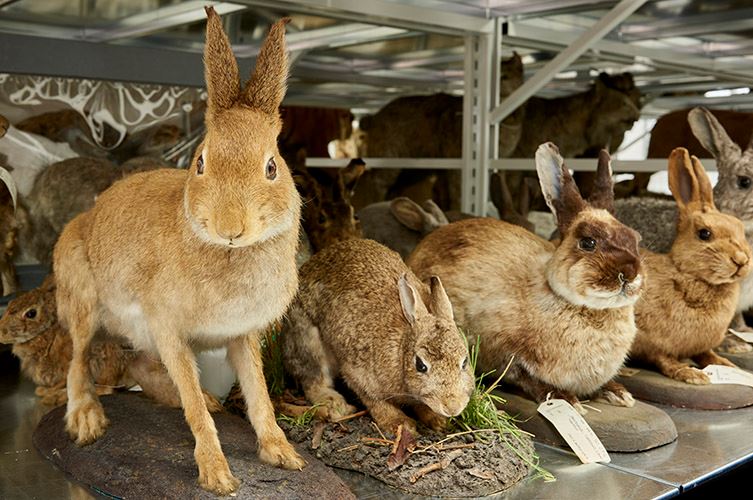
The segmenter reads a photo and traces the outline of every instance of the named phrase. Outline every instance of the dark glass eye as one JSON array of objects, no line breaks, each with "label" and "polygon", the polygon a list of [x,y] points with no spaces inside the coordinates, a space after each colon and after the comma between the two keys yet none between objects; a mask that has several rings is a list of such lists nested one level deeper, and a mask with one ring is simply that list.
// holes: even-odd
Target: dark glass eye
[{"label": "dark glass eye", "polygon": [[273,180],[276,178],[277,171],[277,167],[274,158],[270,158],[268,162],[267,162],[265,174],[268,180]]},{"label": "dark glass eye", "polygon": [[34,319],[37,315],[37,310],[33,308],[28,310],[27,310],[24,315],[26,318],[30,319]]},{"label": "dark glass eye", "polygon": [[326,217],[322,214],[321,216],[320,214],[318,221],[320,225],[324,225],[326,222]]},{"label": "dark glass eye", "polygon": [[421,373],[425,373],[426,372],[428,368],[427,367],[424,363],[419,356],[416,356],[416,370]]},{"label": "dark glass eye", "polygon": [[710,240],[712,236],[712,234],[710,230],[705,228],[703,228],[698,231],[698,236],[701,240],[706,241]]},{"label": "dark glass eye", "polygon": [[737,179],[737,184],[739,188],[744,189],[749,189],[753,183],[753,181],[750,177],[744,176],[738,176]]},{"label": "dark glass eye", "polygon": [[465,370],[467,366],[468,359],[467,357],[463,359],[461,366],[461,370]]},{"label": "dark glass eye", "polygon": [[198,159],[197,160],[197,175],[202,175],[204,172],[204,164],[203,155],[200,155]]},{"label": "dark glass eye", "polygon": [[588,237],[585,237],[580,239],[579,244],[579,248],[586,251],[593,251],[596,247],[596,240],[592,238]]}]

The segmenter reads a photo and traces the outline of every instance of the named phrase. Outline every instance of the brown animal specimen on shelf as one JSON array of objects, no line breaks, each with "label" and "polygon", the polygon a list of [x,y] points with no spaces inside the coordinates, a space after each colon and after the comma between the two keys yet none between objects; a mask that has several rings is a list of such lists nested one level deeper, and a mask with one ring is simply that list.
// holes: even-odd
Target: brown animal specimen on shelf
[{"label": "brown animal specimen on shelf", "polygon": [[328,146],[331,141],[336,140],[344,141],[351,136],[353,130],[352,126],[353,116],[349,110],[345,109],[290,106],[280,107],[283,124],[279,139],[281,149],[304,148],[309,157],[329,157]]},{"label": "brown animal specimen on shelf", "polygon": [[518,191],[519,195],[517,207],[514,200],[507,183],[505,171],[492,173],[490,181],[490,191],[491,199],[498,211],[500,220],[522,227],[535,234],[535,226],[527,218],[530,208],[530,204],[531,198],[536,189],[531,185],[532,181],[527,178],[519,178],[523,185]]},{"label": "brown animal specimen on shelf", "polygon": [[79,446],[91,443],[104,433],[108,423],[100,401],[93,394],[86,353],[97,326],[103,322],[109,332],[126,336],[137,349],[159,354],[178,390],[186,419],[195,439],[195,455],[201,488],[224,496],[238,489],[239,481],[232,475],[201,392],[193,349],[227,346],[229,361],[237,373],[250,411],[249,418],[258,437],[261,461],[295,470],[305,465],[276,422],[264,380],[258,334],[282,317],[297,290],[296,254],[301,203],[291,175],[276,146],[281,126],[278,109],[285,93],[289,65],[284,40],[286,19],[273,24],[256,60],[256,67],[248,83],[241,89],[238,65],[217,13],[209,6],[204,70],[208,89],[207,132],[187,170],[162,169],[129,176],[100,195],[94,207],[67,224],[54,250],[59,319],[70,330],[74,351],[68,377],[67,431]]},{"label": "brown animal specimen on shelf", "polygon": [[[92,137],[90,129],[86,121],[76,110],[69,109],[44,113],[28,118],[14,125],[21,131],[40,135],[56,142],[67,142],[75,152],[82,156],[103,158],[107,156],[106,151],[96,145]],[[118,132],[106,125],[105,129],[104,144],[114,146],[119,136]]]},{"label": "brown animal specimen on shelf", "polygon": [[745,237],[743,224],[736,218],[719,212],[715,207],[710,181],[701,163],[683,148],[675,148],[669,159],[669,184],[678,206],[677,236],[669,254],[655,254],[648,251],[642,251],[644,264],[650,277],[642,297],[635,306],[635,320],[639,330],[631,351],[631,357],[654,365],[667,377],[693,384],[709,384],[708,375],[680,360],[691,358],[702,368],[710,364],[735,365],[711,350],[723,342],[728,326],[736,311],[742,279],[750,272],[753,255]]},{"label": "brown animal specimen on shelf", "polygon": [[479,371],[509,369],[503,380],[518,386],[536,401],[544,401],[549,393],[567,400],[583,411],[577,397],[594,395],[616,406],[633,406],[634,401],[628,390],[612,381],[625,360],[636,332],[633,316],[633,306],[640,294],[643,278],[638,249],[639,234],[614,219],[611,168],[608,155],[604,150],[600,155],[597,172],[597,187],[587,202],[582,198],[555,145],[546,142],[536,152],[536,165],[545,199],[556,217],[562,238],[556,245],[514,225],[491,218],[468,219],[441,227],[426,237],[407,260],[420,279],[436,274],[442,279],[453,305],[457,322],[467,332],[471,345],[480,337]]}]

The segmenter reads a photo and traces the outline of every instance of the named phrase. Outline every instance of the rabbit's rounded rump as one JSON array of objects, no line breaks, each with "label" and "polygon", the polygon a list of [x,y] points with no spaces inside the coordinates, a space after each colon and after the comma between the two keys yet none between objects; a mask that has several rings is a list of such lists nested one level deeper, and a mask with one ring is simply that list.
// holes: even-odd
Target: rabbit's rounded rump
[{"label": "rabbit's rounded rump", "polygon": [[467,403],[474,383],[468,365],[467,348],[453,320],[451,306],[439,280],[434,276],[429,287],[417,279],[396,253],[373,241],[353,239],[333,245],[320,252],[301,268],[300,288],[284,332],[284,353],[287,370],[299,381],[310,400],[330,406],[330,415],[341,413],[349,409],[340,395],[332,390],[332,379],[340,374],[370,410],[377,423],[393,429],[399,423],[411,422],[395,405],[406,404],[416,407],[417,416],[432,425],[443,418],[459,415]]}]

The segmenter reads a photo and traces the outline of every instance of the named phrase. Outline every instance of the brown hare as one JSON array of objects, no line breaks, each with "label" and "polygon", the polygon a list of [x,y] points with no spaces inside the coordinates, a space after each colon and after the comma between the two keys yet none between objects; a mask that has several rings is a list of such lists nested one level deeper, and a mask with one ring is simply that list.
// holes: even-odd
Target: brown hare
[{"label": "brown hare", "polygon": [[103,434],[108,422],[93,389],[86,353],[95,331],[101,323],[110,332],[126,336],[138,350],[157,353],[177,387],[187,421],[196,440],[195,453],[201,487],[222,496],[236,490],[240,483],[231,473],[201,391],[193,349],[227,346],[229,362],[237,372],[259,443],[259,456],[264,462],[295,470],[306,465],[277,425],[263,376],[258,334],[282,316],[295,295],[297,280],[295,261],[300,215],[300,199],[289,171],[278,150],[277,141],[281,126],[278,108],[285,94],[288,65],[284,39],[286,19],[274,24],[262,46],[251,78],[242,89],[237,64],[217,13],[208,6],[205,72],[208,95],[205,135],[188,170],[162,169],[133,175],[119,181],[98,197],[94,207],[67,224],[54,250],[59,321],[69,329],[73,342],[73,356],[68,376],[67,432],[81,446],[92,442]]}]

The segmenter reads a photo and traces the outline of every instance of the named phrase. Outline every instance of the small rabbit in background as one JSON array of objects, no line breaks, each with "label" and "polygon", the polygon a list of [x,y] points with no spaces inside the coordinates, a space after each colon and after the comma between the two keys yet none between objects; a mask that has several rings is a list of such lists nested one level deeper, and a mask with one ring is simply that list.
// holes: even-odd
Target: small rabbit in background
[{"label": "small rabbit in background", "polygon": [[433,429],[444,429],[448,417],[459,415],[469,401],[474,381],[468,362],[468,349],[454,322],[452,307],[439,279],[432,276],[429,287],[417,279],[396,253],[376,242],[366,239],[350,239],[331,246],[316,254],[301,269],[299,293],[290,310],[283,331],[283,353],[286,370],[297,380],[310,403],[326,405],[330,419],[351,413],[355,410],[334,388],[334,380],[340,375],[366,407],[379,427],[394,433],[400,423],[415,434],[416,422],[404,413],[400,406],[410,406],[420,422]]},{"label": "small rabbit in background", "polygon": [[643,261],[649,277],[642,296],[635,306],[635,316],[638,332],[630,354],[631,358],[652,364],[665,376],[692,384],[709,384],[709,378],[704,372],[680,360],[690,358],[702,368],[710,364],[735,365],[712,351],[722,342],[739,302],[740,283],[751,271],[751,249],[745,238],[744,227],[739,219],[718,211],[715,205],[710,181],[701,163],[695,156],[689,157],[686,148],[675,148],[669,158],[669,184],[678,208],[677,236],[668,255],[642,251]]},{"label": "small rabbit in background", "polygon": [[408,259],[408,264],[421,280],[436,274],[441,278],[454,309],[456,320],[473,342],[480,339],[479,370],[501,372],[511,363],[503,381],[517,386],[537,402],[545,400],[548,394],[566,400],[585,413],[578,397],[595,397],[617,406],[634,406],[633,396],[621,385],[612,380],[624,362],[636,333],[633,307],[641,292],[644,276],[638,251],[639,234],[613,218],[613,188],[609,155],[603,150],[599,156],[595,187],[588,201],[582,198],[555,144],[545,142],[536,151],[536,166],[545,200],[556,217],[561,238],[556,244],[539,237],[520,227],[492,218],[478,218],[451,223],[436,230],[422,240]]}]

